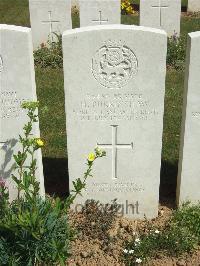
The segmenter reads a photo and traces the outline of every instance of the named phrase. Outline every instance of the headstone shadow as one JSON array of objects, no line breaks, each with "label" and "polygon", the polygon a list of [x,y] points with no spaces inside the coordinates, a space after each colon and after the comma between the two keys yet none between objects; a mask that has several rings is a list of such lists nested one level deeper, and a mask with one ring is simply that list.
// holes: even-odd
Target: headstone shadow
[{"label": "headstone shadow", "polygon": [[68,166],[68,162],[67,158],[52,158],[44,157],[43,160],[44,177],[45,189],[46,193],[50,195],[51,196],[57,196],[63,198],[68,196],[69,194],[69,185]]},{"label": "headstone shadow", "polygon": [[12,172],[13,172],[15,165],[15,163],[13,163],[13,165],[8,167],[9,163],[12,161],[14,150],[15,144],[16,146],[17,140],[15,139],[10,139],[9,141],[5,142],[5,143],[1,148],[1,152],[3,155],[3,160],[0,164],[0,177],[4,177],[6,179],[10,177]]},{"label": "headstone shadow", "polygon": [[[52,196],[57,196],[63,198],[67,197],[69,194],[69,181],[68,166],[68,162],[67,158],[48,158],[43,158],[43,162],[45,181],[45,187],[46,193]],[[177,179],[178,165],[178,161],[171,163],[162,159],[161,170],[160,183],[160,187],[159,198],[160,204],[166,206],[170,208],[175,208],[176,204],[176,189]]]},{"label": "headstone shadow", "polygon": [[177,181],[178,165],[178,161],[177,161],[173,163],[163,160],[162,161],[161,167],[160,184],[160,189],[159,196],[160,204],[166,206],[170,208],[175,208],[176,206],[176,189]]}]

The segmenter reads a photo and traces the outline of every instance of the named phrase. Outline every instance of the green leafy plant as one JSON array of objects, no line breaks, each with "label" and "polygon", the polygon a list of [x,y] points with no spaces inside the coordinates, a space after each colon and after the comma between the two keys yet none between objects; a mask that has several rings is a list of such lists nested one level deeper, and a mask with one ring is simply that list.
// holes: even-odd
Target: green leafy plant
[{"label": "green leafy plant", "polygon": [[186,53],[186,39],[184,36],[180,37],[177,37],[177,35],[175,32],[174,35],[170,38],[168,38],[167,63],[168,67],[171,67],[177,70],[183,70],[184,68],[185,59]]},{"label": "green leafy plant", "polygon": [[43,43],[41,44],[39,49],[34,52],[34,55],[35,65],[41,67],[41,68],[45,68],[50,67],[55,69],[64,67],[63,66],[63,62],[62,43],[62,36],[55,33],[53,33],[57,40],[54,42],[50,42],[52,41],[48,40],[47,44]]},{"label": "green leafy plant", "polygon": [[107,152],[103,151],[97,147],[96,147],[94,151],[94,153],[90,153],[88,156],[86,166],[87,164],[87,169],[85,173],[84,174],[83,180],[82,180],[79,178],[74,181],[73,180],[73,185],[74,189],[71,192],[73,193],[67,198],[66,202],[66,206],[68,209],[70,205],[74,202],[75,198],[79,195],[81,195],[82,190],[86,187],[86,181],[88,177],[92,177],[91,171],[92,173],[92,167],[94,163],[97,158],[103,157],[107,154],[105,153]]},{"label": "green leafy plant", "polygon": [[4,213],[4,210],[7,210],[9,205],[9,196],[8,189],[7,189],[5,181],[1,180],[0,183],[0,220]]},{"label": "green leafy plant", "polygon": [[[37,114],[35,114],[37,107],[38,109],[39,102],[26,102],[22,104],[22,108],[29,110],[27,114],[28,115],[29,121],[23,126],[24,136],[19,135],[19,142],[22,148],[18,153],[14,155],[14,157],[16,164],[16,168],[18,176],[12,174],[12,178],[17,185],[18,193],[18,200],[22,194],[19,193],[23,192],[25,199],[30,201],[34,200],[38,194],[39,190],[39,184],[36,179],[36,159],[34,158],[34,154],[36,150],[44,146],[43,141],[39,138],[31,138],[31,135],[33,127],[33,123],[38,122]],[[28,160],[29,166],[25,166]]]},{"label": "green leafy plant", "polygon": [[50,199],[42,200],[41,198],[37,198],[33,205],[31,202],[26,202],[21,199],[21,202],[18,201],[12,204],[9,209],[2,218],[0,222],[0,230],[1,236],[0,241],[0,245],[3,249],[3,253],[0,254],[1,265],[10,265],[12,260],[16,260],[14,265],[53,265],[59,263],[61,265],[65,265],[65,261],[69,254],[69,249],[70,241],[73,235],[71,230],[68,225],[67,214],[63,215],[63,203],[58,199],[54,201]]},{"label": "green leafy plant", "polygon": [[190,251],[194,250],[200,243],[200,204],[196,205],[191,205],[187,203],[173,213],[172,217],[165,227],[160,230],[150,227],[147,232],[143,233],[138,232],[138,234],[131,242],[127,243],[126,247],[124,250],[123,254],[126,265],[136,265],[140,262],[145,261],[150,258],[154,258],[159,253],[164,255],[177,256]]},{"label": "green leafy plant", "polygon": [[21,145],[21,149],[14,157],[16,164],[16,172],[11,176],[16,185],[18,192],[18,196],[16,200],[9,204],[9,196],[8,189],[4,181],[0,181],[0,265],[38,265],[65,265],[66,260],[69,256],[70,242],[74,235],[73,230],[69,227],[68,220],[68,209],[75,199],[77,195],[81,195],[81,191],[85,188],[87,178],[91,176],[92,167],[95,160],[100,157],[105,156],[106,153],[97,148],[87,157],[87,168],[83,180],[79,178],[74,183],[74,190],[67,200],[48,198],[44,199],[39,196],[39,183],[36,178],[37,162],[35,158],[35,152],[40,148],[44,146],[44,142],[39,138],[33,138],[32,135],[33,124],[38,121],[37,109],[38,107],[38,102],[26,102],[21,106],[27,111],[28,121],[23,128],[23,135],[19,135],[19,142]]}]

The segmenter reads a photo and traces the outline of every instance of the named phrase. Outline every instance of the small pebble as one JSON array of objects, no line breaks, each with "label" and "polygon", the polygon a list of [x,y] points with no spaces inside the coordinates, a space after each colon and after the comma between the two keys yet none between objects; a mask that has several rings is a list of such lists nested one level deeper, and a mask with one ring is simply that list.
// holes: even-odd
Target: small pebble
[{"label": "small pebble", "polygon": [[176,263],[177,265],[178,266],[185,266],[186,264],[184,260],[182,259],[180,260]]},{"label": "small pebble", "polygon": [[81,251],[81,255],[83,258],[87,258],[89,254],[88,253],[83,251],[82,253]]}]

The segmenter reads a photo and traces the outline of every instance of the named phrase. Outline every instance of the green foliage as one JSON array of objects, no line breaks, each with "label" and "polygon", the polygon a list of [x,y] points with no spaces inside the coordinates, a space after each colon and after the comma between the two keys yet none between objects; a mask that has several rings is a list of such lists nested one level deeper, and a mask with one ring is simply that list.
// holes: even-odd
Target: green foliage
[{"label": "green foliage", "polygon": [[11,265],[11,260],[15,260],[15,265],[53,265],[58,263],[65,266],[65,262],[69,255],[69,246],[72,236],[72,232],[69,227],[67,217],[67,215],[63,213],[65,210],[62,203],[58,198],[55,202],[50,199],[42,200],[41,198],[37,198],[34,205],[29,201],[19,200],[21,201],[14,202],[6,212],[0,221],[0,265]]},{"label": "green foliage", "polygon": [[43,68],[51,67],[52,68],[61,68],[63,67],[63,63],[62,44],[62,36],[55,33],[54,32],[55,37],[56,35],[57,41],[52,43],[51,44],[50,39],[47,43],[47,44],[42,43],[39,49],[34,52],[35,65],[40,67]]},{"label": "green foliage", "polygon": [[194,250],[200,243],[200,204],[196,205],[191,205],[188,203],[181,208],[175,211],[174,212],[171,219],[166,226],[166,227],[159,231],[154,228],[149,228],[148,233],[144,233],[138,234],[140,236],[135,237],[132,242],[128,243],[124,252],[124,258],[127,265],[135,265],[137,257],[144,261],[149,258],[156,257],[157,254],[161,253],[166,255],[175,256]]},{"label": "green foliage", "polygon": [[107,154],[105,153],[107,152],[103,151],[97,147],[96,146],[95,151],[94,149],[95,153],[90,153],[88,157],[86,165],[87,165],[87,169],[85,173],[84,174],[83,180],[82,180],[79,178],[77,178],[74,182],[73,180],[73,185],[74,189],[71,192],[73,193],[67,198],[66,203],[66,207],[68,208],[74,202],[75,198],[79,195],[81,195],[82,190],[85,189],[86,185],[86,181],[88,177],[92,177],[91,171],[92,173],[92,167],[94,163],[94,161],[98,158],[104,157]]},{"label": "green foliage", "polygon": [[188,229],[194,236],[198,238],[199,244],[200,242],[200,204],[196,205],[192,205],[188,202],[184,204],[181,209],[175,212],[172,221],[173,225],[177,227],[180,227]]},{"label": "green foliage", "polygon": [[168,38],[167,58],[167,65],[177,70],[181,70],[184,69],[185,58],[186,54],[186,38],[184,37],[177,37],[175,33],[171,38]]},{"label": "green foliage", "polygon": [[70,206],[73,202],[77,195],[81,195],[81,191],[85,188],[87,178],[91,176],[92,167],[94,162],[97,158],[105,156],[105,152],[96,147],[94,153],[89,154],[87,161],[87,169],[82,180],[79,178],[74,181],[74,189],[69,197],[65,201],[49,199],[44,199],[39,196],[39,184],[36,179],[37,160],[34,157],[36,151],[40,148],[44,146],[44,142],[39,138],[33,138],[32,135],[33,124],[38,121],[37,109],[40,104],[37,102],[24,102],[21,107],[27,110],[28,121],[23,128],[23,135],[19,135],[19,141],[21,148],[14,157],[16,163],[15,176],[13,173],[12,178],[18,190],[18,196],[16,200],[9,204],[9,196],[8,189],[4,181],[0,181],[0,265],[49,265],[65,265],[66,260],[69,256],[69,249],[70,241],[73,236],[73,233],[68,224],[67,213]]},{"label": "green foliage", "polygon": [[[36,180],[36,160],[34,157],[34,152],[43,146],[43,141],[39,138],[32,138],[31,135],[32,135],[33,123],[38,122],[38,116],[36,113],[37,107],[38,109],[39,103],[37,102],[24,102],[21,107],[27,110],[28,122],[24,125],[23,130],[24,135],[19,137],[19,142],[21,145],[21,150],[19,150],[17,154],[14,154],[15,164],[16,162],[16,168],[18,176],[12,174],[12,178],[17,185],[18,193],[18,198],[19,200],[22,192],[24,197],[27,201],[34,201],[36,196],[38,195],[39,189],[39,184]],[[29,165],[27,167],[27,160]]]},{"label": "green foliage", "polygon": [[42,199],[39,195],[39,184],[36,179],[36,175],[37,162],[34,156],[35,152],[45,144],[40,138],[33,138],[32,135],[33,124],[38,121],[37,109],[39,104],[36,102],[24,102],[21,107],[27,110],[28,121],[23,128],[23,135],[19,135],[19,141],[21,148],[14,156],[16,167],[15,176],[13,173],[12,178],[16,185],[18,192],[18,196],[16,200],[9,204],[9,194],[5,182],[1,181],[0,186],[0,205],[1,209],[0,214],[0,265],[52,265],[56,264],[65,265],[65,262],[69,255],[69,244],[72,236],[72,232],[68,225],[66,208],[64,202],[58,199],[54,201],[51,199]]},{"label": "green foliage", "polygon": [[2,180],[0,180],[0,220],[4,213],[4,209],[5,211],[9,206],[9,195],[8,190],[6,186],[6,183]]}]

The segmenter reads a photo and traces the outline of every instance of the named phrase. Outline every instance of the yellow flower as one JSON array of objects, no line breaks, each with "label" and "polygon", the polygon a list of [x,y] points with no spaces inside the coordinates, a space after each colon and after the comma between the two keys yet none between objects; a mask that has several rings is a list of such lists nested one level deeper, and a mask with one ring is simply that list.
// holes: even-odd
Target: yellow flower
[{"label": "yellow flower", "polygon": [[36,143],[38,147],[43,147],[44,146],[44,142],[39,138],[37,140],[36,138]]},{"label": "yellow flower", "polygon": [[88,160],[89,162],[93,162],[95,159],[96,158],[94,153],[90,153],[88,156]]},{"label": "yellow flower", "polygon": [[133,10],[131,6],[130,6],[126,8],[127,13],[128,13],[132,14],[133,12]]},{"label": "yellow flower", "polygon": [[124,9],[125,9],[126,5],[124,2],[121,4],[121,8]]}]

